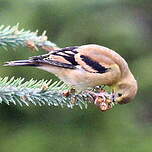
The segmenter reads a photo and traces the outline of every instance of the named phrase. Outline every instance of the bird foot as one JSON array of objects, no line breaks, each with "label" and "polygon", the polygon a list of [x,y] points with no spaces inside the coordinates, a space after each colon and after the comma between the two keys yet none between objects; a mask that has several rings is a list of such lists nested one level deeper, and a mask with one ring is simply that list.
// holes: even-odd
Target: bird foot
[{"label": "bird foot", "polygon": [[103,89],[99,91],[101,92],[94,93],[96,92],[88,91],[89,94],[93,96],[94,100],[93,99],[94,104],[100,107],[101,111],[104,111],[102,112],[109,110],[113,108],[114,104],[113,100],[113,96],[114,95],[110,94],[104,90]]}]

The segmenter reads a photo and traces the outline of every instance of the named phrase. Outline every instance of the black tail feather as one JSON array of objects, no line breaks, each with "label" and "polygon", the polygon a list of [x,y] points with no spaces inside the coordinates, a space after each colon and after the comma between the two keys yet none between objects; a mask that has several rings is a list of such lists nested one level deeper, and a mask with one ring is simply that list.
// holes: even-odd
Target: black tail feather
[{"label": "black tail feather", "polygon": [[19,60],[17,61],[13,61],[7,62],[3,65],[6,66],[39,66],[39,63],[36,62],[32,60]]},{"label": "black tail feather", "polygon": [[37,59],[33,60],[34,59],[31,59],[27,60],[23,60],[13,61],[7,62],[2,66],[37,66],[37,67],[39,66],[48,65],[60,67],[64,68],[75,69],[76,67],[75,65],[64,63],[52,60],[41,60]]}]

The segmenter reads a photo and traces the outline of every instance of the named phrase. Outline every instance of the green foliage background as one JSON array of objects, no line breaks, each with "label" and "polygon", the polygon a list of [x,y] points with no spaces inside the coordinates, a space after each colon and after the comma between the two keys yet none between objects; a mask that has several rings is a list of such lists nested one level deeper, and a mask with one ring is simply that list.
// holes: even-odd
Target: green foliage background
[{"label": "green foliage background", "polygon": [[[62,151],[81,152],[146,152],[151,151],[152,135],[152,52],[152,47],[151,43],[152,35],[152,0],[74,0],[0,0],[0,24],[8,25],[12,26],[19,22],[21,28],[29,29],[34,32],[37,28],[41,32],[47,29],[47,35],[51,41],[62,47],[76,45],[81,45],[90,43],[94,43],[109,47],[115,50],[123,56],[127,61],[139,84],[139,90],[136,98],[131,104],[117,106],[110,111],[103,113],[93,105],[89,105],[88,110],[80,110],[78,107],[73,110],[65,108],[42,106],[44,107],[32,106],[30,107],[8,106],[4,104],[0,105],[0,152],[58,152]],[[3,77],[7,76],[24,77],[28,80],[32,78],[37,79],[58,79],[49,73],[32,68],[24,67],[0,67],[0,76]],[[10,60],[23,59],[40,54],[44,53],[43,51],[33,52],[23,48],[19,48],[15,50],[10,49],[7,51],[0,48],[0,63]]]}]

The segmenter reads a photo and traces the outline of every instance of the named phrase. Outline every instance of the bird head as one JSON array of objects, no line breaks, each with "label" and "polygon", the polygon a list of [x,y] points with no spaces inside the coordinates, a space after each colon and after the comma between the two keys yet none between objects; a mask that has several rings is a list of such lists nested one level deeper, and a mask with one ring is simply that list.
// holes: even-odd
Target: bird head
[{"label": "bird head", "polygon": [[138,89],[137,82],[133,76],[134,75],[130,74],[124,78],[119,82],[118,83],[116,86],[115,95],[116,95],[115,100],[117,102],[120,104],[124,104],[129,102],[134,98],[136,94]]}]

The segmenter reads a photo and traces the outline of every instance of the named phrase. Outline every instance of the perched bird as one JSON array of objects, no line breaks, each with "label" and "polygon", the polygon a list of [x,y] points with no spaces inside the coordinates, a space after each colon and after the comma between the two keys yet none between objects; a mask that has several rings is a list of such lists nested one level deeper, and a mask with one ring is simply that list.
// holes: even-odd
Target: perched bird
[{"label": "perched bird", "polygon": [[104,85],[111,86],[116,96],[115,101],[119,103],[127,103],[133,99],[137,92],[137,82],[134,77],[129,68],[127,63],[119,54],[112,50],[108,48],[99,45],[91,44],[86,45],[70,47],[63,48],[49,52],[48,54],[37,56],[31,57],[30,59],[26,60],[11,61],[6,63],[7,66],[33,66],[40,69],[50,72],[54,74],[66,83],[70,85],[77,90],[81,91],[87,89],[88,87],[92,87]]}]

